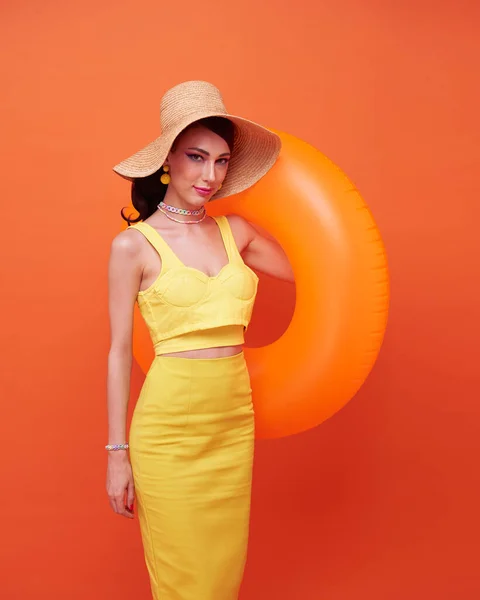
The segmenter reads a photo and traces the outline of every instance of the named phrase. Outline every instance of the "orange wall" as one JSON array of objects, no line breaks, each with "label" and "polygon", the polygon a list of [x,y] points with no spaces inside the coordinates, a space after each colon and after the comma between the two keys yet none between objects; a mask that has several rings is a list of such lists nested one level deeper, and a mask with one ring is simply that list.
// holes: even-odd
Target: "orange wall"
[{"label": "orange wall", "polygon": [[[2,99],[1,150],[2,236],[2,417],[0,594],[6,600],[37,598],[146,599],[150,596],[137,525],[111,513],[104,490],[106,422],[105,379],[108,344],[106,265],[110,241],[120,226],[118,210],[127,203],[127,185],[111,173],[111,166],[156,136],[159,98],[166,88],[185,79],[204,78],[221,86],[229,109],[313,143],[343,168],[359,187],[378,221],[388,250],[392,282],[391,319],[380,359],[363,389],[347,407],[319,428],[292,438],[257,444],[250,553],[242,600],[354,600],[477,599],[480,595],[478,572],[479,528],[478,343],[479,170],[478,7],[477,2],[353,0],[286,2],[279,0],[232,2],[84,1],[79,3],[23,1],[2,5],[0,23]],[[132,383],[132,405],[143,378],[135,366]],[[285,320],[291,301],[289,295],[277,308]],[[251,342],[262,338],[257,321]]]}]

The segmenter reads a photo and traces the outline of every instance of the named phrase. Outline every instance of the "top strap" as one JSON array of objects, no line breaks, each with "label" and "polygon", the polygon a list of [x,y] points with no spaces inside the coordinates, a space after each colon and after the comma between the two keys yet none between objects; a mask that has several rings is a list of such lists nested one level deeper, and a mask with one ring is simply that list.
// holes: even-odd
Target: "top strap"
[{"label": "top strap", "polygon": [[219,227],[220,231],[225,247],[228,257],[229,261],[243,261],[237,246],[231,229],[230,224],[226,216],[216,216],[218,217],[213,217]]},{"label": "top strap", "polygon": [[157,230],[147,223],[143,222],[139,222],[127,227],[130,228],[134,228],[141,232],[159,254],[162,261],[162,268],[171,268],[174,266],[184,265],[170,247],[157,231]]}]

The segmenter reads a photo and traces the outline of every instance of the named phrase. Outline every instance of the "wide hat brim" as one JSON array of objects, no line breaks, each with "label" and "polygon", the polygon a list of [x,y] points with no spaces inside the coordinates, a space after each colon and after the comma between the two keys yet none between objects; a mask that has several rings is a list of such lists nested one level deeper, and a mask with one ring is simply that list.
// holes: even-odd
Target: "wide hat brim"
[{"label": "wide hat brim", "polygon": [[226,177],[221,188],[211,199],[218,199],[242,192],[258,182],[271,168],[277,160],[281,147],[280,137],[268,129],[250,120],[223,112],[209,111],[189,115],[177,121],[174,126],[167,129],[155,140],[128,158],[116,165],[113,170],[124,178],[132,181],[138,178],[149,176],[159,170],[163,164],[177,136],[187,127],[198,120],[209,117],[224,117],[233,122],[236,126],[234,146]]}]

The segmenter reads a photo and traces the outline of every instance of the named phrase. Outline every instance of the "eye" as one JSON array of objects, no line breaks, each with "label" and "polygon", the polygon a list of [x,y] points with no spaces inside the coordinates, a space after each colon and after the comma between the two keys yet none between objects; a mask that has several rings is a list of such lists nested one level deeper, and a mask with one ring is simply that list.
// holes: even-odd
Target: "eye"
[{"label": "eye", "polygon": [[229,161],[229,158],[221,158],[223,159],[218,159],[220,160],[216,161],[222,165],[227,165]]},{"label": "eye", "polygon": [[204,158],[201,155],[197,154],[193,154],[187,153],[187,156],[192,160],[196,162],[198,162]]}]

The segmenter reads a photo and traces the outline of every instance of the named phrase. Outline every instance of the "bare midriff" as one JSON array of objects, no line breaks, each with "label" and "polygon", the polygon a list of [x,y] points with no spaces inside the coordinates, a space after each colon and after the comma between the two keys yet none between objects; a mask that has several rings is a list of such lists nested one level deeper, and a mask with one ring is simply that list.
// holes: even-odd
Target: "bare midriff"
[{"label": "bare midriff", "polygon": [[231,356],[238,354],[243,350],[241,345],[236,346],[219,347],[205,348],[161,354],[159,356],[167,357],[198,358],[221,358]]}]

